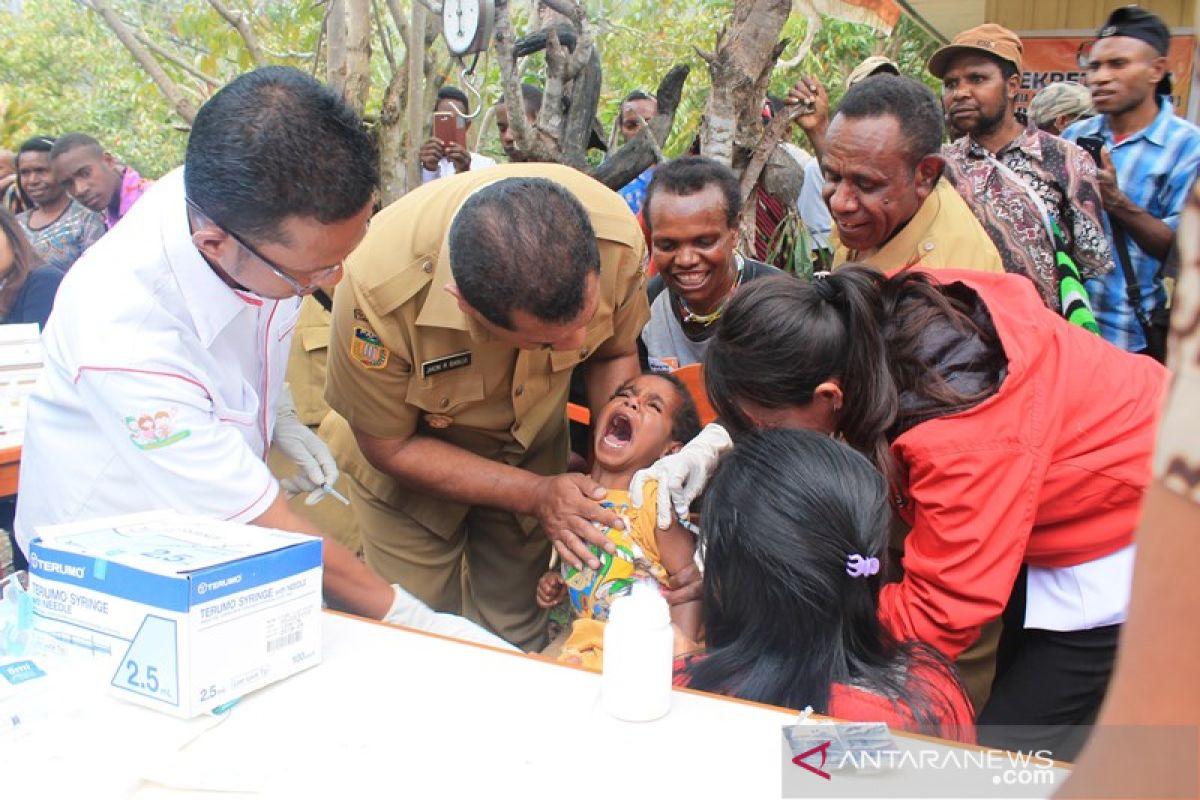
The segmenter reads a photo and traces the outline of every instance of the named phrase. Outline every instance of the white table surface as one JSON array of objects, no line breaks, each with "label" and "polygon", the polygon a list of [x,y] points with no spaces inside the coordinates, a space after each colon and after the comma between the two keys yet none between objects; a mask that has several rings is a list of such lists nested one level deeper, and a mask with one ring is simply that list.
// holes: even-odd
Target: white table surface
[{"label": "white table surface", "polygon": [[[185,722],[108,697],[92,701],[85,710],[0,743],[0,793],[7,797],[261,798],[494,797],[780,798],[784,761],[781,728],[796,717],[788,711],[676,690],[670,714],[651,723],[626,723],[611,718],[600,708],[600,675],[534,658],[332,614],[324,615],[322,664],[249,696],[222,718],[203,717]],[[905,769],[883,775],[814,780],[812,797],[836,786],[864,796],[888,796],[909,787]],[[902,747],[931,747],[927,742],[897,738]]]}]

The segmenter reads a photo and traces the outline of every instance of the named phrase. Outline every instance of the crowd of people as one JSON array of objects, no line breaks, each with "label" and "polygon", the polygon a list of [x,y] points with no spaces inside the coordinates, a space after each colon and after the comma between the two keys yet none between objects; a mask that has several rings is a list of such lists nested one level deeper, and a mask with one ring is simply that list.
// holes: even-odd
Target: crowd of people
[{"label": "crowd of people", "polygon": [[[438,92],[432,135],[419,150],[423,185],[377,211],[377,149],[356,115],[328,89],[299,71],[271,66],[245,74],[217,92],[195,116],[184,165],[152,184],[84,133],[31,139],[0,159],[0,320],[44,325],[45,373],[30,403],[14,531],[18,558],[42,525],[161,507],[325,536],[326,602],[364,615],[600,667],[607,610],[640,579],[662,587],[676,631],[676,682],[696,688],[958,739],[1076,757],[1106,695],[1130,601],[1139,527],[1170,375],[1163,363],[1173,277],[1180,276],[1176,313],[1195,315],[1200,276],[1196,242],[1174,234],[1200,171],[1200,129],[1174,115],[1165,58],[1170,32],[1154,14],[1130,6],[1112,12],[1091,50],[1086,83],[1048,85],[1017,118],[1023,47],[1016,34],[992,23],[962,33],[927,61],[941,98],[882,56],[859,65],[836,109],[818,79],[805,77],[766,116],[791,103],[811,150],[795,207],[811,235],[812,278],[782,272],[761,248],[781,200],[757,188],[760,234],[751,252],[739,251],[743,190],[730,167],[696,153],[653,165],[617,193],[567,165],[531,162],[515,140],[503,102],[493,113],[507,165],[469,149],[470,98],[451,86]],[[618,139],[639,137],[659,111],[654,96],[635,90],[621,102]],[[1184,468],[1165,467],[1178,494],[1196,500],[1196,426],[1185,421]],[[573,380],[592,429],[573,455],[566,413]],[[533,125],[544,95],[523,85],[523,112]],[[1195,322],[1175,350],[1196,359]],[[567,612],[560,634],[548,619],[554,608]]]}]

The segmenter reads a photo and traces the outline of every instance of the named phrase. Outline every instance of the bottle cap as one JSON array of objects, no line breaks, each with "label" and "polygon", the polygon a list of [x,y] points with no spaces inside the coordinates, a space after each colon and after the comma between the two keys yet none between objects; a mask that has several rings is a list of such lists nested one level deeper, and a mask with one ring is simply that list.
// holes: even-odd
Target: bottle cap
[{"label": "bottle cap", "polygon": [[650,580],[639,580],[633,585],[631,593],[614,601],[610,609],[609,623],[648,628],[670,625],[670,615],[668,605],[662,596],[657,582]]}]

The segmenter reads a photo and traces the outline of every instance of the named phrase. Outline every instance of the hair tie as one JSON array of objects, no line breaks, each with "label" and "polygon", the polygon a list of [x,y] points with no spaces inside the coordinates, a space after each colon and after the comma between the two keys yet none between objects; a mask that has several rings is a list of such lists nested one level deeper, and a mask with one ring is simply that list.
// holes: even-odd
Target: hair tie
[{"label": "hair tie", "polygon": [[826,272],[824,273],[815,273],[813,283],[816,291],[822,300],[831,303],[837,298],[838,292],[837,286],[827,279],[830,273]]},{"label": "hair tie", "polygon": [[846,572],[851,577],[869,577],[878,574],[880,570],[879,558],[869,557],[865,558],[858,554],[851,554],[847,560],[847,567]]}]

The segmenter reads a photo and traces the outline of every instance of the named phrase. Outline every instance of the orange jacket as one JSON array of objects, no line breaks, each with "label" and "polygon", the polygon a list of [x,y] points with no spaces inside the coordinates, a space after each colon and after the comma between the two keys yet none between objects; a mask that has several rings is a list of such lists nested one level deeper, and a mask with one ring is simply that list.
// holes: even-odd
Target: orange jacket
[{"label": "orange jacket", "polygon": [[1110,554],[1131,544],[1151,474],[1150,461],[1169,373],[1151,358],[1126,353],[1047,309],[1026,277],[943,269],[932,276],[942,284],[961,283],[974,290],[988,309],[1008,360],[1008,371],[995,395],[967,411],[923,422],[897,437],[890,450],[909,482],[898,511],[912,525],[903,550],[904,580],[884,586],[880,595],[880,619],[899,639],[922,639],[953,659],[977,639],[981,626],[1001,616],[1022,563],[1050,568],[1078,565]]}]

